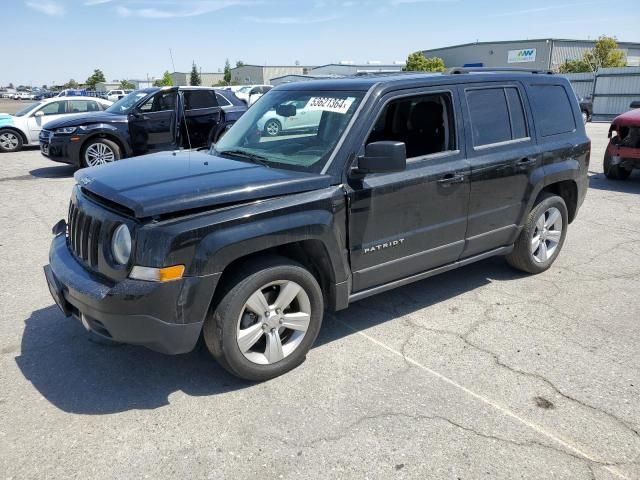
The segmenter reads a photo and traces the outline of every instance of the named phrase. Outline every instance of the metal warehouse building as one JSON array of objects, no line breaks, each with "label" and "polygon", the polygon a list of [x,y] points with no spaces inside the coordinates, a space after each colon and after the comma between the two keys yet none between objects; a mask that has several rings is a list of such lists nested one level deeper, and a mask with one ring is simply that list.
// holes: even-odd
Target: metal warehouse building
[{"label": "metal warehouse building", "polygon": [[[553,39],[543,39],[521,40],[472,43],[422,51],[426,57],[441,57],[447,67],[475,66],[482,67],[520,67],[556,70],[566,60],[581,59],[585,52],[594,47],[595,40],[579,40]],[[626,54],[628,66],[640,66],[640,43],[618,42],[618,47]]]}]

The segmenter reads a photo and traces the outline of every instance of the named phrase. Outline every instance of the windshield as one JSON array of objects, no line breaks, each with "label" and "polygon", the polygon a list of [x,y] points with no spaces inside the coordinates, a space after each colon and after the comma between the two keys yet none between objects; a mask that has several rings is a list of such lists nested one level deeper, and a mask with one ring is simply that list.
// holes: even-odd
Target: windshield
[{"label": "windshield", "polygon": [[251,161],[273,167],[312,172],[321,172],[362,100],[364,92],[303,90],[305,91],[271,90],[247,111],[213,147],[211,153]]},{"label": "windshield", "polygon": [[19,111],[15,114],[16,117],[20,117],[25,115],[35,108],[43,103],[44,102],[37,102],[35,103],[29,104],[29,105]]},{"label": "windshield", "polygon": [[122,98],[105,110],[108,112],[121,114],[126,113],[136,104],[142,99],[146,97],[151,94],[148,92],[140,91],[136,91],[129,94]]}]

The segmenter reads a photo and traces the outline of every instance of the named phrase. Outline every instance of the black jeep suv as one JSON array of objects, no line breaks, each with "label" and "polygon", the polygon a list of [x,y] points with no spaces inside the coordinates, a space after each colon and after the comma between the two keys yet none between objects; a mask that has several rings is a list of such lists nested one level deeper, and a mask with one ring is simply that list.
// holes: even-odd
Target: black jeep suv
[{"label": "black jeep suv", "polygon": [[[577,100],[566,78],[538,73],[468,73],[456,74],[410,74],[295,83],[276,87],[251,107],[209,151],[154,154],[124,162],[78,171],[66,221],[57,223],[45,273],[53,297],[64,313],[79,318],[86,328],[102,336],[172,354],[191,351],[201,334],[214,357],[235,376],[261,381],[281,374],[300,364],[319,333],[324,310],[341,310],[351,302],[495,255],[503,255],[517,269],[536,274],[549,268],[561,251],[567,231],[585,197],[590,149]],[[303,102],[305,115],[319,111],[314,131],[267,137],[258,126],[263,116],[276,114],[294,123]]]},{"label": "black jeep suv", "polygon": [[50,123],[41,131],[39,139],[42,154],[53,161],[71,164],[80,167],[91,167],[128,157],[177,148],[195,148],[207,146],[214,142],[246,111],[246,105],[231,92],[202,87],[167,87],[143,89],[133,92],[117,101],[105,111],[70,116]]}]

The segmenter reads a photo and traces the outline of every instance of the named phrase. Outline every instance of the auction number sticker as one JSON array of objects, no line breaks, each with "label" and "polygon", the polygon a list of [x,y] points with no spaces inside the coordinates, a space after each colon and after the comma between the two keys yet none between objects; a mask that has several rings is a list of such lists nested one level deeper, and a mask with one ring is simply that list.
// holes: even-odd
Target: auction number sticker
[{"label": "auction number sticker", "polygon": [[322,97],[311,97],[306,105],[305,109],[313,111],[316,110],[345,114],[356,99],[353,97],[342,98]]}]

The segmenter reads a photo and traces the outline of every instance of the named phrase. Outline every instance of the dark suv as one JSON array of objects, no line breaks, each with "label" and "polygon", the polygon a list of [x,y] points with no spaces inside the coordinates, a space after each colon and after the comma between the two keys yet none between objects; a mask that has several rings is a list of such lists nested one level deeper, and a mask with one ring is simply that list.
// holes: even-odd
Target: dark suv
[{"label": "dark suv", "polygon": [[[77,172],[67,220],[57,223],[45,272],[51,293],[64,313],[79,318],[87,329],[108,338],[174,354],[191,351],[202,333],[209,351],[230,372],[245,379],[264,380],[281,374],[300,364],[319,333],[324,311],[345,309],[351,302],[493,256],[503,254],[514,268],[535,274],[547,270],[560,253],[567,231],[586,195],[590,148],[575,95],[566,79],[546,73],[466,73],[458,74],[410,74],[294,83],[276,87],[248,110],[208,152],[164,153]],[[314,130],[267,137],[257,125],[273,110],[288,121],[295,122],[301,101],[305,112],[320,111]]]},{"label": "dark suv", "polygon": [[123,158],[179,148],[194,148],[211,145],[246,111],[246,106],[233,93],[204,87],[166,87],[144,89],[133,92],[117,101],[105,111],[76,115],[48,123],[45,129],[41,131],[39,139],[42,154],[52,160],[81,167],[96,166]]}]

